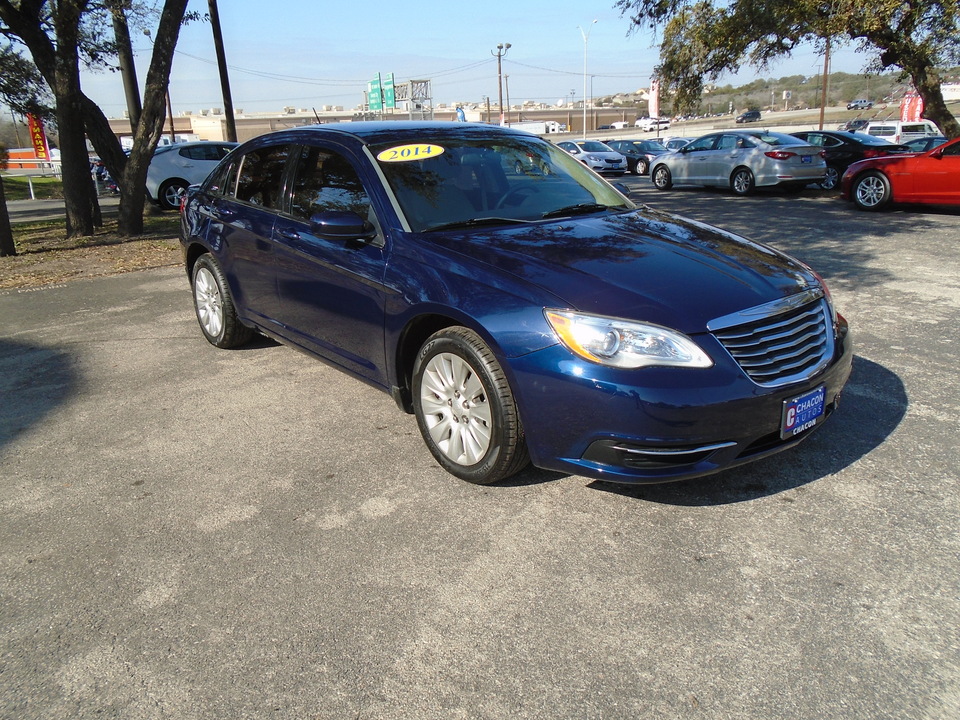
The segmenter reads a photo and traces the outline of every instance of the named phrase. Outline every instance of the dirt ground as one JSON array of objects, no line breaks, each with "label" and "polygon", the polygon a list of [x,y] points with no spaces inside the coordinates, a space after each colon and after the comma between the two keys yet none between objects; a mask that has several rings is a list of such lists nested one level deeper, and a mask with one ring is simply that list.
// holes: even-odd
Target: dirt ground
[{"label": "dirt ground", "polygon": [[0,257],[0,289],[34,287],[77,279],[110,275],[144,269],[177,265],[182,262],[179,243],[177,238],[178,218],[173,215],[145,218],[146,233],[135,238],[120,237],[116,232],[116,221],[109,221],[92,237],[67,239],[62,221],[13,225],[13,232],[18,254],[10,257]]}]

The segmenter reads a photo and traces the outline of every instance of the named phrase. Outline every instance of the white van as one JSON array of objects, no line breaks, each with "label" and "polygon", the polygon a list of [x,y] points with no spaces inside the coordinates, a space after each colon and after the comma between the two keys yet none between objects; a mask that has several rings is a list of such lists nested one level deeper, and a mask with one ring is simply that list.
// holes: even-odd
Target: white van
[{"label": "white van", "polygon": [[939,129],[932,121],[922,120],[911,122],[894,121],[878,121],[870,122],[864,130],[867,134],[885,139],[894,144],[899,144],[913,139],[942,134]]}]

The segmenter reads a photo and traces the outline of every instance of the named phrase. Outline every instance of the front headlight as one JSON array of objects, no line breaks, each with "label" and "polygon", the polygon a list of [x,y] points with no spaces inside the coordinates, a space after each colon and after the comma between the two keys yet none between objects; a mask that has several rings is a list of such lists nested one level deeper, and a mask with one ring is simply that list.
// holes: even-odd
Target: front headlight
[{"label": "front headlight", "polygon": [[544,313],[547,320],[567,348],[584,359],[604,365],[621,368],[640,368],[648,366],[671,366],[693,368],[705,368],[713,366],[713,362],[693,340],[683,334],[657,325],[633,322],[616,318],[587,315],[570,311],[545,309]]}]

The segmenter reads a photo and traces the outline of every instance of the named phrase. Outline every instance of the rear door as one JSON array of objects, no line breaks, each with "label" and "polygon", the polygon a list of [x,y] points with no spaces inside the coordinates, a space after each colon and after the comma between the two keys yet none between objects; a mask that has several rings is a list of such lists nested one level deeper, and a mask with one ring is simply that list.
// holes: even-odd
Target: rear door
[{"label": "rear door", "polygon": [[205,224],[204,237],[223,265],[241,316],[268,328],[274,323],[279,309],[271,238],[283,195],[284,174],[290,150],[290,144],[280,143],[252,149],[220,170],[208,185],[200,210]]}]

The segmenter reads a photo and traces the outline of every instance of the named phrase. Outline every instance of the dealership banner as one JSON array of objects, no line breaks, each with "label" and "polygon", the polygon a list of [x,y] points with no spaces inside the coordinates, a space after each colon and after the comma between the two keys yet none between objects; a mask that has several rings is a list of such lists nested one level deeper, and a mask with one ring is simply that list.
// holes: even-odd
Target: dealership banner
[{"label": "dealership banner", "polygon": [[650,86],[648,100],[649,112],[649,116],[655,118],[659,117],[659,79],[652,79]]},{"label": "dealership banner", "polygon": [[910,92],[905,94],[900,104],[900,122],[916,122],[922,119],[922,114],[924,107],[923,99],[915,92]]},{"label": "dealership banner", "polygon": [[50,160],[49,150],[43,127],[42,119],[31,114],[27,115],[29,133],[31,137],[34,150],[38,159],[46,161]]}]

